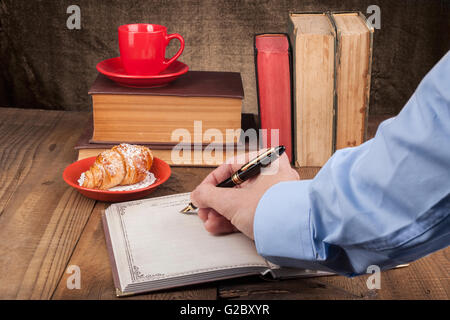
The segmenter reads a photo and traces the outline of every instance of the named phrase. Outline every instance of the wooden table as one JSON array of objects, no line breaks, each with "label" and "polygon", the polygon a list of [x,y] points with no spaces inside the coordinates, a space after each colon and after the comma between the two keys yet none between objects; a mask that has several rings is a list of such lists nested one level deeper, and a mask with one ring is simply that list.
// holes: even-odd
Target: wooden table
[{"label": "wooden table", "polygon": [[[116,299],[104,239],[100,217],[107,204],[87,199],[65,184],[62,178],[63,169],[77,158],[73,147],[89,117],[90,113],[0,108],[0,299]],[[381,290],[369,290],[366,285],[367,275],[350,279],[338,276],[265,282],[257,277],[230,280],[120,299],[290,299],[448,299],[450,290],[449,274],[450,270],[449,256],[450,252],[447,248],[415,262],[408,267],[381,273]],[[174,168],[170,180],[150,196],[160,196],[192,190],[212,169],[203,168]],[[81,269],[81,289],[67,289],[67,267],[75,264]],[[318,168],[300,170],[301,178],[311,178],[317,173]],[[371,119],[371,129],[372,133],[380,119]]]}]

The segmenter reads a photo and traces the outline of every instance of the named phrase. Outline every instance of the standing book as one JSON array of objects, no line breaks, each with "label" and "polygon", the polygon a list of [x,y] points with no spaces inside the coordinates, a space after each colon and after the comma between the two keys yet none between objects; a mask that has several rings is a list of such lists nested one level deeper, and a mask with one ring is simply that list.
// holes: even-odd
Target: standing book
[{"label": "standing book", "polygon": [[336,27],[338,48],[337,49],[336,81],[337,111],[336,134],[336,149],[357,146],[364,142],[366,137],[369,102],[371,73],[373,32],[373,27],[369,24],[361,13],[355,12],[348,12],[344,13],[331,13],[330,18]]},{"label": "standing book", "polygon": [[291,13],[289,19],[289,32],[293,49],[294,71],[294,101],[295,153],[296,165],[302,167],[311,167],[323,166],[334,151],[335,80],[335,29],[327,15],[323,13]]},{"label": "standing book", "polygon": [[261,275],[275,278],[306,277],[328,275],[328,272],[289,268],[282,268],[266,260],[257,253],[254,242],[241,233],[235,233],[219,236],[210,235],[204,228],[202,221],[194,214],[183,214],[179,212],[190,200],[189,192],[162,197],[115,204],[108,207],[102,217],[108,251],[117,295],[122,296],[170,288],[251,275]]},{"label": "standing book", "polygon": [[[291,71],[289,40],[285,34],[260,34],[255,36],[255,62],[257,81],[259,112],[261,129],[265,130],[265,137],[263,137],[264,147],[272,147],[280,144],[286,146],[286,153],[290,160],[293,161],[292,146],[292,119]],[[277,141],[272,141],[272,138],[277,139]]]}]

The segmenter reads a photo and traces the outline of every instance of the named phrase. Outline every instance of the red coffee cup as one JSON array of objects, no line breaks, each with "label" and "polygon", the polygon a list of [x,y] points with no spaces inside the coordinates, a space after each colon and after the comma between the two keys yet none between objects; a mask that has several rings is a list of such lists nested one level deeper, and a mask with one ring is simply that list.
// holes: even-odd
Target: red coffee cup
[{"label": "red coffee cup", "polygon": [[[119,36],[119,47],[121,60],[125,70],[128,74],[135,75],[157,75],[163,71],[180,56],[184,49],[185,45],[183,37],[178,34],[167,34],[167,29],[165,26],[152,24],[131,24],[127,25],[123,25],[118,28]],[[170,59],[165,59],[166,48],[172,38],[180,40],[180,48],[176,54]]]}]

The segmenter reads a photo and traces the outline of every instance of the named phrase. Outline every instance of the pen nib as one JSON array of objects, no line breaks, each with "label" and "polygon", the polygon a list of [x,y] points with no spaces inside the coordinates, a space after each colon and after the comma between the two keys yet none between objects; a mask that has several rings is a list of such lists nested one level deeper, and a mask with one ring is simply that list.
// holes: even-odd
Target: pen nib
[{"label": "pen nib", "polygon": [[179,212],[181,213],[185,213],[186,214],[191,213],[195,213],[196,208],[197,209],[192,203],[188,203],[190,204]]}]

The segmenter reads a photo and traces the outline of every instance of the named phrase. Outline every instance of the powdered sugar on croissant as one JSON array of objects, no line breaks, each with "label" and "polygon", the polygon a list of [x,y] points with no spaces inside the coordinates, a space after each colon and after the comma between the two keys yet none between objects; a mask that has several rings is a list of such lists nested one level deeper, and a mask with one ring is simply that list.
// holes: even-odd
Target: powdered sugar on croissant
[{"label": "powdered sugar on croissant", "polygon": [[94,163],[88,171],[84,172],[84,176],[79,183],[84,187],[88,188],[105,190],[116,186],[129,185],[140,182],[146,178],[147,174],[151,167],[153,162],[153,156],[149,148],[144,146],[125,144],[121,144],[101,153],[96,159]]}]

